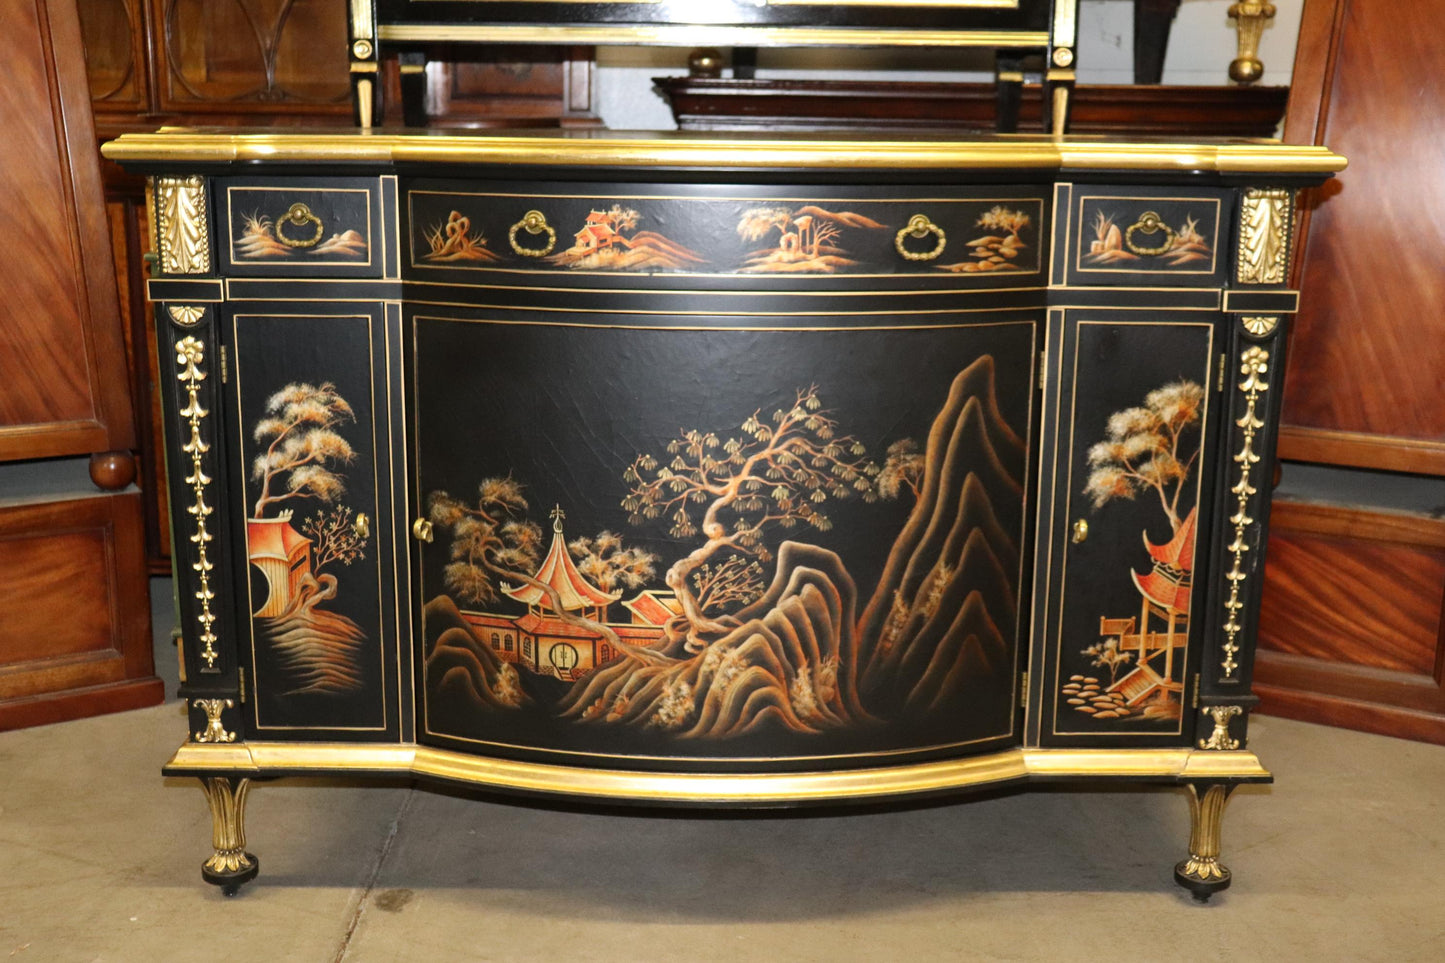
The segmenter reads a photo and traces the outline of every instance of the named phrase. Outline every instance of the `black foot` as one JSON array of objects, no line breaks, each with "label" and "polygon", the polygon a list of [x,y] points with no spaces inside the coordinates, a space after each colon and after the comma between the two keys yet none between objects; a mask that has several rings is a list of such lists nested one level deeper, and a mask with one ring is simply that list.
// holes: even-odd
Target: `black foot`
[{"label": "black foot", "polygon": [[1217,864],[1187,859],[1176,865],[1174,875],[1176,882],[1189,891],[1195,900],[1202,903],[1207,902],[1212,895],[1228,888],[1232,882],[1229,870]]},{"label": "black foot", "polygon": [[229,897],[235,896],[242,885],[256,878],[259,871],[259,860],[252,854],[246,852],[245,857],[248,865],[234,870],[215,870],[207,863],[202,865],[202,877],[206,882],[220,887],[224,896]]}]

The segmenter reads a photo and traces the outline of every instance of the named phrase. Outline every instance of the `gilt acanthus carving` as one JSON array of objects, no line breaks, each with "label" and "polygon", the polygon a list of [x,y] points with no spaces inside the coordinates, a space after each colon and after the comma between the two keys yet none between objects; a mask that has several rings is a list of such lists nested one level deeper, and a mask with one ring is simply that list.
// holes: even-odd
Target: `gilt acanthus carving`
[{"label": "gilt acanthus carving", "polygon": [[156,234],[160,267],[164,274],[202,274],[210,272],[210,255],[207,223],[205,180],[198,176],[185,177],[157,177],[154,183]]},{"label": "gilt acanthus carving", "polygon": [[236,734],[225,729],[222,720],[222,712],[226,709],[234,708],[234,700],[209,698],[193,700],[193,705],[205,712],[207,718],[206,727],[202,730],[194,733],[194,742],[201,743],[227,744],[235,742]]},{"label": "gilt acanthus carving", "polygon": [[1243,713],[1242,707],[1233,705],[1207,707],[1204,712],[1213,719],[1214,727],[1210,737],[1198,740],[1198,747],[1202,750],[1210,750],[1229,751],[1239,749],[1240,742],[1230,736],[1229,723],[1232,718]]},{"label": "gilt acanthus carving", "polygon": [[1279,284],[1285,281],[1293,193],[1285,189],[1248,189],[1241,202],[1237,281],[1244,284]]}]

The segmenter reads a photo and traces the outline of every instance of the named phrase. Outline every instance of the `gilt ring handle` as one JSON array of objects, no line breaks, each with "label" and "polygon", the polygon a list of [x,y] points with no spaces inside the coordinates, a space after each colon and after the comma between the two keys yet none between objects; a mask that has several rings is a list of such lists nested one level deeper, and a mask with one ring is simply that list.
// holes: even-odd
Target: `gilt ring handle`
[{"label": "gilt ring handle", "polygon": [[[907,225],[898,231],[895,237],[895,248],[902,257],[911,261],[930,261],[941,255],[946,246],[946,235],[943,229],[932,223],[926,215],[918,214],[911,217]],[[931,250],[923,252],[910,251],[904,245],[905,237],[924,238],[931,234],[936,235],[936,244]]]},{"label": "gilt ring handle", "polygon": [[[306,204],[298,202],[292,205],[284,216],[278,219],[275,230],[277,239],[286,246],[294,248],[310,248],[319,243],[324,234],[324,227],[321,219],[314,214]],[[313,235],[308,238],[289,238],[284,232],[284,226],[289,223],[298,228],[303,228],[308,224],[313,225]]]},{"label": "gilt ring handle", "polygon": [[[1175,239],[1175,232],[1163,222],[1157,212],[1147,211],[1140,218],[1138,222],[1130,226],[1126,231],[1124,237],[1125,246],[1134,254],[1144,256],[1154,256],[1167,253],[1172,247]],[[1146,235],[1153,235],[1162,231],[1165,236],[1164,244],[1156,247],[1143,247],[1135,244],[1133,239],[1136,232],[1141,232]]]},{"label": "gilt ring handle", "polygon": [[[509,244],[517,254],[527,257],[539,258],[551,253],[556,245],[557,233],[548,223],[544,214],[536,209],[526,212],[522,220],[511,226],[508,235]],[[546,245],[541,248],[528,248],[518,244],[518,232],[524,229],[531,235],[539,235],[545,232],[548,238]]]}]

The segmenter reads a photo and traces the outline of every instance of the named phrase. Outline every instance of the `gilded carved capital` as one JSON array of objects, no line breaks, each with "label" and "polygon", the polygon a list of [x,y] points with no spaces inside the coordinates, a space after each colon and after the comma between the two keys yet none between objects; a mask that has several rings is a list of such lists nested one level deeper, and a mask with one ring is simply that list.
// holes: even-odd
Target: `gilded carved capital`
[{"label": "gilded carved capital", "polygon": [[1229,730],[1229,722],[1235,716],[1241,715],[1243,711],[1240,706],[1226,705],[1224,706],[1211,706],[1204,709],[1204,713],[1213,719],[1214,727],[1210,737],[1198,740],[1198,749],[1227,751],[1239,749],[1239,741],[1231,737]]},{"label": "gilded carved capital", "polygon": [[206,727],[202,730],[194,733],[194,742],[205,743],[228,744],[236,741],[236,734],[225,729],[222,720],[222,711],[233,708],[235,704],[232,699],[194,699],[192,705],[204,711],[207,718]]}]

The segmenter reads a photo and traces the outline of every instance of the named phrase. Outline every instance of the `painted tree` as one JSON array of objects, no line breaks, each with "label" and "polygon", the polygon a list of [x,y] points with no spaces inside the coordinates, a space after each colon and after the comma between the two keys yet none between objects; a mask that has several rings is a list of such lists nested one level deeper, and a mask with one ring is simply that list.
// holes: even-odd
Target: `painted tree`
[{"label": "painted tree", "polygon": [[825,532],[833,524],[822,508],[830,500],[856,496],[875,501],[874,479],[880,469],[867,458],[865,446],[854,437],[837,434],[837,421],[821,405],[816,386],[796,391],[792,406],[777,409],[768,420],[757,410],[742,422],[737,432],[723,436],[699,429],[684,429],[666,445],[667,464],[649,454],[639,455],[623,475],[632,488],[622,502],[633,524],[666,517],[672,536],[681,539],[701,534],[705,543],[670,567],[664,579],[679,600],[687,626],[685,649],[698,653],[706,647],[705,634],[725,632],[728,627],[704,613],[691,576],[703,566],[736,554],[767,562],[772,558],[763,536],[776,527],[789,530],[803,523]]},{"label": "painted tree", "polygon": [[[253,435],[256,442],[268,447],[253,460],[252,475],[261,482],[261,491],[254,508],[254,518],[262,518],[267,507],[295,498],[315,498],[330,505],[345,492],[344,477],[334,466],[351,463],[355,457],[352,447],[335,429],[345,421],[356,421],[352,408],[336,391],[330,382],[315,386],[305,383],[290,383],[266,399],[265,416],[256,424]],[[274,494],[273,486],[284,478],[286,491]]]},{"label": "painted tree", "polygon": [[897,499],[905,488],[911,492],[916,502],[920,494],[920,482],[926,462],[924,454],[919,450],[917,442],[912,439],[901,439],[888,446],[884,463],[877,477],[877,491],[881,497],[891,500]]},{"label": "painted tree", "polygon": [[636,209],[626,208],[619,204],[614,204],[607,213],[615,231],[633,231],[637,226],[640,216]]},{"label": "painted tree", "polygon": [[1006,231],[1017,241],[1020,231],[1032,224],[1028,215],[1021,211],[1010,210],[1000,205],[996,205],[979,217],[976,223],[978,226],[990,229]]},{"label": "painted tree", "polygon": [[654,577],[658,556],[637,547],[624,547],[622,537],[616,533],[604,530],[594,538],[580,537],[568,543],[568,550],[577,561],[577,570],[605,592],[610,593],[619,588],[638,589]]},{"label": "painted tree", "polygon": [[351,508],[344,506],[339,506],[329,511],[319,511],[306,519],[302,526],[302,532],[312,540],[313,573],[319,574],[329,563],[336,562],[348,566],[364,557],[365,537],[357,533]]},{"label": "painted tree", "polygon": [[702,612],[721,612],[747,604],[760,597],[764,589],[764,572],[758,561],[741,555],[731,555],[716,565],[704,564],[692,573],[692,581],[699,608]]},{"label": "painted tree", "polygon": [[1106,439],[1090,448],[1087,458],[1092,469],[1084,491],[1092,497],[1096,509],[1116,498],[1132,499],[1137,492],[1155,491],[1173,530],[1177,532],[1180,525],[1179,506],[1193,462],[1199,456],[1198,446],[1184,461],[1180,446],[1187,429],[1199,423],[1205,391],[1199,384],[1179,380],[1148,393],[1143,406],[1117,411],[1108,419]]},{"label": "painted tree", "polygon": [[523,583],[543,593],[555,618],[604,637],[615,649],[647,663],[667,662],[667,658],[624,642],[608,625],[567,610],[556,588],[534,577],[540,561],[543,539],[542,529],[526,517],[528,506],[521,484],[509,477],[491,477],[479,483],[475,503],[468,503],[443,491],[432,492],[428,500],[428,515],[433,524],[449,529],[452,539],[444,572],[445,584],[460,600],[479,604],[497,599],[501,582]]},{"label": "painted tree", "polygon": [[1132,654],[1121,650],[1119,637],[1111,637],[1102,642],[1092,645],[1081,650],[1081,654],[1090,658],[1092,666],[1107,668],[1110,674],[1111,687],[1117,680],[1118,673],[1121,667],[1129,663],[1133,658]]}]

